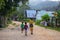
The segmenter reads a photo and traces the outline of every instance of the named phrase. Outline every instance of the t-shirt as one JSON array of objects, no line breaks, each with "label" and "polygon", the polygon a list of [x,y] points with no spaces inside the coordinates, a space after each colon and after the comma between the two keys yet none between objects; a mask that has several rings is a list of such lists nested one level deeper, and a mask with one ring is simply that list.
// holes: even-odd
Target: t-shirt
[{"label": "t-shirt", "polygon": [[24,25],[24,29],[26,29],[27,31],[28,25]]},{"label": "t-shirt", "polygon": [[24,28],[24,24],[21,24],[21,28]]}]

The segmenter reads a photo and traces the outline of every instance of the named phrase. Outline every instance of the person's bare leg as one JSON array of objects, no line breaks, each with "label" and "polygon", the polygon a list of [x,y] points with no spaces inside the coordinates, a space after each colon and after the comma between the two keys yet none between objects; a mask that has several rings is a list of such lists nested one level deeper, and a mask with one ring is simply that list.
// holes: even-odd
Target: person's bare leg
[{"label": "person's bare leg", "polygon": [[31,28],[31,35],[33,35],[33,28]]},{"label": "person's bare leg", "polygon": [[23,29],[22,32],[23,34]]},{"label": "person's bare leg", "polygon": [[31,35],[33,35],[33,30],[31,30]]},{"label": "person's bare leg", "polygon": [[25,30],[25,36],[27,36],[27,30]]},{"label": "person's bare leg", "polygon": [[23,33],[23,29],[22,28],[21,33]]}]

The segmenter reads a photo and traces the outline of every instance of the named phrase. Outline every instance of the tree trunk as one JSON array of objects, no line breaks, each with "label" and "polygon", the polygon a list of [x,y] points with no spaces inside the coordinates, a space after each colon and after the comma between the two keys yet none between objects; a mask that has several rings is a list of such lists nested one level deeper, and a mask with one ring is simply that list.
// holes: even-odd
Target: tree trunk
[{"label": "tree trunk", "polygon": [[0,16],[0,28],[3,28],[4,24],[3,26],[4,19],[3,16]]},{"label": "tree trunk", "polygon": [[0,17],[0,28],[2,28],[6,27],[7,23],[7,17],[1,16]]},{"label": "tree trunk", "polygon": [[4,24],[6,27],[7,23],[7,17],[4,17],[5,21],[4,19]]}]

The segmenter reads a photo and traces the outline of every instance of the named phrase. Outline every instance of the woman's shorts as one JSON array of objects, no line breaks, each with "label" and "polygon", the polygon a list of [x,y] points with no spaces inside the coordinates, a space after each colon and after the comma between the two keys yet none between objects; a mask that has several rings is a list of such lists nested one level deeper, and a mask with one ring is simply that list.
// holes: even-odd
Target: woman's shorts
[{"label": "woman's shorts", "polygon": [[33,27],[30,27],[30,31],[33,31]]}]

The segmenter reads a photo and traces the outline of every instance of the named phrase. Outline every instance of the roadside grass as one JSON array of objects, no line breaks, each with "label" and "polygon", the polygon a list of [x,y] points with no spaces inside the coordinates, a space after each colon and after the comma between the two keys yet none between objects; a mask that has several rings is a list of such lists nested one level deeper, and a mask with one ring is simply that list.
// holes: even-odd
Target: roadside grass
[{"label": "roadside grass", "polygon": [[43,27],[47,29],[55,30],[60,32],[60,27],[57,27],[45,26],[39,24],[35,24],[41,27]]},{"label": "roadside grass", "polygon": [[58,31],[60,31],[60,27],[54,27],[48,26],[44,28],[55,30]]}]

